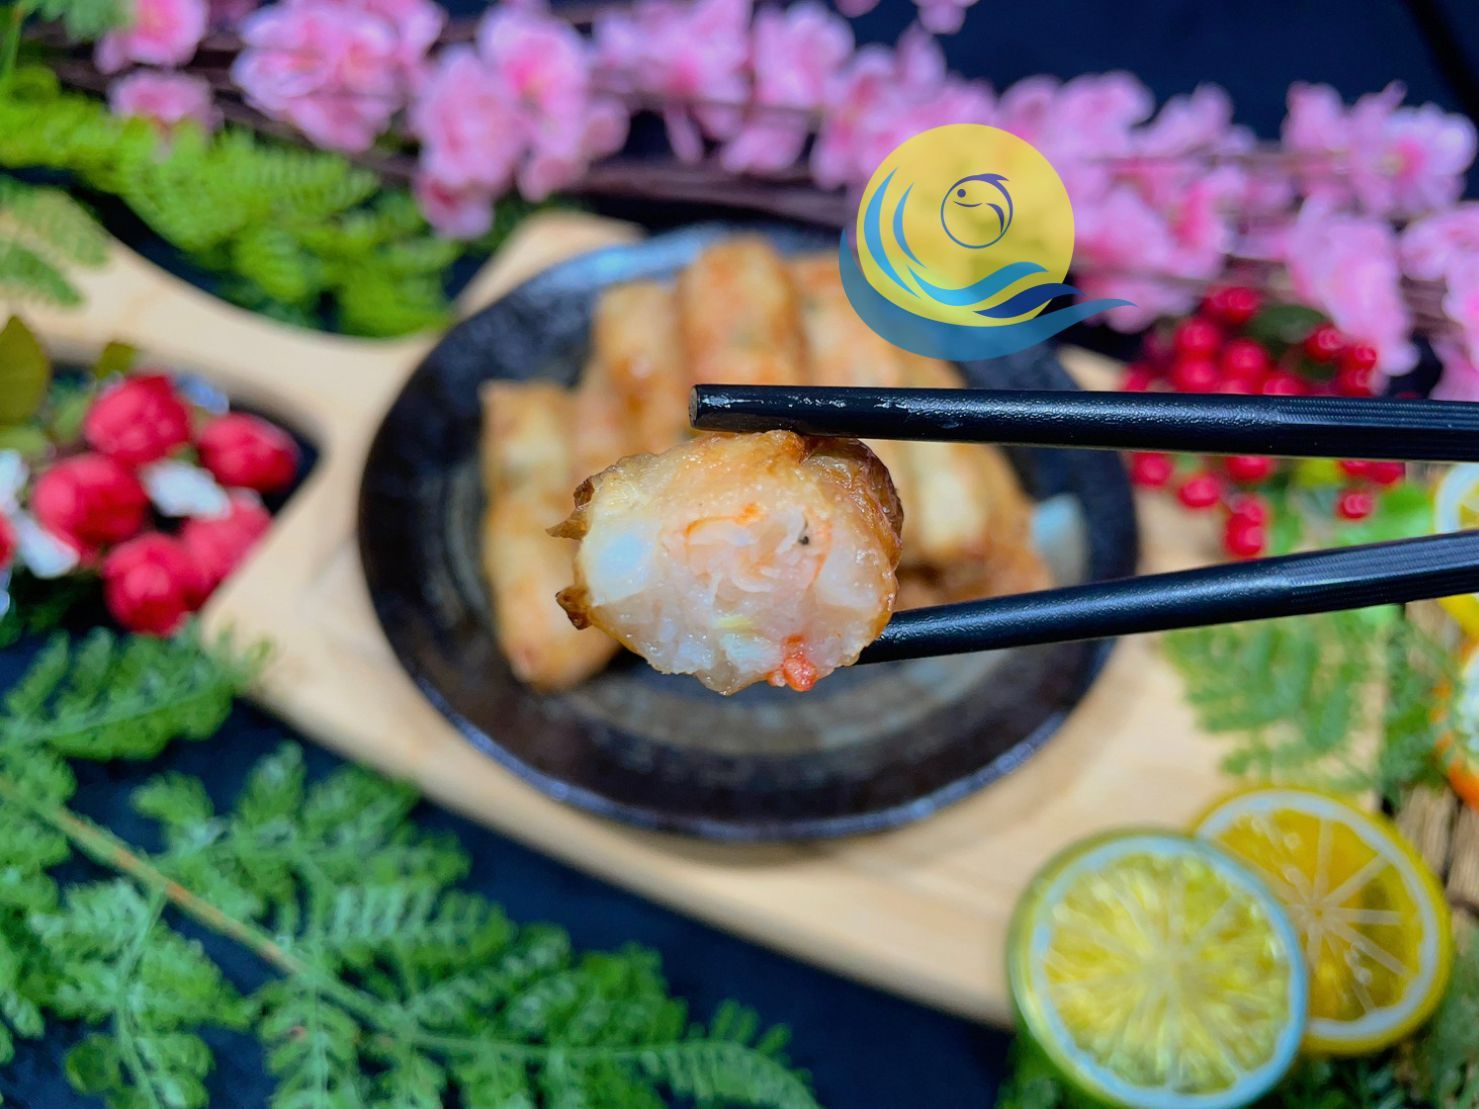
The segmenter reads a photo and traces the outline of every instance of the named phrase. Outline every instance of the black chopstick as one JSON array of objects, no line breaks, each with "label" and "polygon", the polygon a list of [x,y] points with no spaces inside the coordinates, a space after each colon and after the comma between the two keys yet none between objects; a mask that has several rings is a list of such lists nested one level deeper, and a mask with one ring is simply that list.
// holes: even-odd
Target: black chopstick
[{"label": "black chopstick", "polygon": [[1408,602],[1479,591],[1479,531],[1464,531],[1384,543],[1284,556],[1172,573],[1157,574],[896,613],[877,640],[864,650],[859,662],[876,662],[1098,638]]},{"label": "black chopstick", "polygon": [[1479,460],[1479,404],[1405,399],[1163,394],[1102,392],[885,389],[700,385],[692,393],[690,415],[695,428],[728,431],[791,430],[805,434],[880,439],[947,440],[1101,449],[1175,451],[1215,454],[1461,462]]}]

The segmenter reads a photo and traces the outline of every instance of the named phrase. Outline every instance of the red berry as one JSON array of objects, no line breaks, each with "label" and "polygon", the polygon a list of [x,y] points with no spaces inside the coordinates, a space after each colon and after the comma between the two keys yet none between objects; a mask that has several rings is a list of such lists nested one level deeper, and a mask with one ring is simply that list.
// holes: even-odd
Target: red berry
[{"label": "red berry", "polygon": [[1232,378],[1226,378],[1217,387],[1217,393],[1232,395],[1251,395],[1258,391],[1256,387],[1245,381]]},{"label": "red berry", "polygon": [[1278,396],[1297,396],[1304,395],[1309,391],[1306,382],[1296,375],[1283,371],[1278,371],[1269,375],[1260,387],[1260,391],[1263,395]]},{"label": "red berry", "polygon": [[1205,509],[1217,504],[1221,497],[1221,487],[1216,477],[1207,471],[1190,476],[1177,490],[1177,495],[1182,504],[1191,509]]},{"label": "red berry", "polygon": [[200,570],[206,590],[214,589],[245,557],[269,528],[270,516],[257,498],[252,493],[234,492],[230,498],[230,510],[226,517],[189,519],[179,533],[180,540]]},{"label": "red berry", "polygon": [[1174,471],[1174,463],[1169,455],[1159,452],[1135,452],[1130,457],[1130,470],[1132,481],[1137,485],[1149,488],[1161,487],[1169,481]]},{"label": "red berry", "polygon": [[1198,317],[1194,317],[1181,322],[1174,331],[1173,343],[1176,354],[1183,358],[1210,358],[1216,354],[1221,344],[1222,338],[1220,329],[1209,320]]},{"label": "red berry", "polygon": [[1233,516],[1227,522],[1224,530],[1223,541],[1224,549],[1231,556],[1237,558],[1254,558],[1263,553],[1267,546],[1267,532],[1264,524]]},{"label": "red berry", "polygon": [[105,601],[114,618],[131,631],[157,635],[168,635],[179,629],[187,614],[197,608],[207,590],[198,568],[183,544],[175,538],[157,533],[146,533],[120,545],[109,553],[102,566]]},{"label": "red berry", "polygon": [[1240,338],[1229,341],[1222,350],[1220,365],[1223,374],[1230,378],[1251,383],[1259,383],[1268,371],[1270,364],[1269,355],[1262,345],[1255,340]]},{"label": "red berry", "polygon": [[158,460],[188,441],[190,436],[190,413],[167,377],[156,373],[126,378],[104,390],[92,403],[83,421],[83,436],[93,449],[126,465],[135,466]]},{"label": "red berry", "polygon": [[1309,358],[1318,363],[1329,363],[1339,355],[1346,345],[1345,336],[1331,324],[1322,324],[1314,329],[1305,340],[1304,349]]},{"label": "red berry", "polygon": [[1338,466],[1347,476],[1358,478],[1365,477],[1371,464],[1364,460],[1352,459],[1339,461]]},{"label": "red berry", "polygon": [[1365,476],[1377,485],[1386,486],[1394,485],[1402,480],[1405,475],[1405,468],[1402,462],[1382,461],[1375,461],[1366,463]]},{"label": "red berry", "polygon": [[1171,369],[1171,382],[1174,389],[1184,393],[1206,393],[1214,391],[1217,387],[1220,379],[1216,366],[1209,358],[1185,356],[1177,359]]},{"label": "red berry", "polygon": [[1337,371],[1334,381],[1335,391],[1344,396],[1369,396],[1373,393],[1374,371],[1369,367],[1343,366]]},{"label": "red berry", "polygon": [[1254,483],[1265,480],[1274,472],[1275,464],[1271,458],[1260,456],[1231,456],[1225,460],[1225,470],[1233,480],[1242,483]]},{"label": "red berry", "polygon": [[1375,503],[1373,495],[1369,490],[1361,488],[1352,488],[1344,491],[1338,499],[1336,509],[1339,516],[1344,519],[1353,521],[1363,519],[1370,515],[1374,509]]},{"label": "red berry", "polygon": [[0,570],[4,570],[10,566],[13,560],[17,543],[17,538],[12,524],[7,516],[0,514]]},{"label": "red berry", "polygon": [[293,439],[280,429],[264,420],[247,414],[231,413],[215,419],[202,430],[197,442],[202,464],[222,485],[250,489],[260,492],[276,491],[290,484],[295,476],[298,462],[298,449]]},{"label": "red berry", "polygon": [[1143,363],[1134,363],[1127,367],[1121,386],[1124,391],[1131,392],[1142,392],[1147,391],[1155,380],[1156,375],[1152,369]]},{"label": "red berry", "polygon": [[1368,343],[1362,342],[1356,342],[1344,348],[1340,353],[1338,365],[1343,370],[1350,370],[1371,371],[1376,367],[1378,360],[1378,352],[1375,347]]},{"label": "red berry", "polygon": [[1262,525],[1267,523],[1270,515],[1268,504],[1263,498],[1251,493],[1243,493],[1235,496],[1229,501],[1227,506],[1230,518],[1239,519],[1247,523]]},{"label": "red berry", "polygon": [[148,503],[145,490],[133,474],[111,458],[96,454],[81,454],[58,462],[37,479],[31,498],[31,506],[38,520],[47,530],[69,542],[84,553],[133,537],[144,525]]},{"label": "red berry", "polygon": [[1261,297],[1257,291],[1247,287],[1236,286],[1217,289],[1210,293],[1204,302],[1204,310],[1215,319],[1229,326],[1239,327],[1247,323],[1257,312],[1261,304]]}]

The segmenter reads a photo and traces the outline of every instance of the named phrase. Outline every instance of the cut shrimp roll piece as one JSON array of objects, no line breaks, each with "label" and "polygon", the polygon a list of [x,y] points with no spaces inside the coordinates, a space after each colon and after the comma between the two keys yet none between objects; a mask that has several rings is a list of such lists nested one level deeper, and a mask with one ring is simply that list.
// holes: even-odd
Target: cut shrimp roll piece
[{"label": "cut shrimp roll piece", "polygon": [[707,687],[727,695],[760,681],[804,691],[838,667],[850,665],[885,626],[894,608],[902,515],[888,471],[868,449],[854,440],[818,439],[775,430],[764,434],[701,437],[657,455],[630,457],[584,483],[576,493],[576,511],[553,534],[578,539],[574,584],[558,597],[574,624],[600,627],[661,671],[694,675]]},{"label": "cut shrimp roll piece", "polygon": [[805,371],[799,305],[791,274],[779,253],[763,237],[739,236],[707,248],[676,280],[680,331],[689,363],[689,384],[729,383],[734,384],[793,385],[805,383]]},{"label": "cut shrimp roll piece", "polygon": [[[662,451],[686,438],[689,431],[688,398],[689,384],[678,324],[677,298],[671,287],[651,282],[637,282],[609,289],[598,299],[592,329],[593,359],[585,377],[603,376],[619,403],[620,414],[630,431],[636,450],[627,453]],[[585,471],[593,474],[604,466]]]},{"label": "cut shrimp roll piece", "polygon": [[547,529],[569,510],[569,484],[575,479],[570,432],[575,423],[575,397],[553,383],[494,381],[483,387],[482,396],[485,412],[481,458],[489,502],[483,521],[482,563],[491,593],[498,643],[515,676],[540,691],[566,690],[600,670],[619,649],[608,636],[573,629],[552,596],[568,580],[574,545],[549,535]]}]

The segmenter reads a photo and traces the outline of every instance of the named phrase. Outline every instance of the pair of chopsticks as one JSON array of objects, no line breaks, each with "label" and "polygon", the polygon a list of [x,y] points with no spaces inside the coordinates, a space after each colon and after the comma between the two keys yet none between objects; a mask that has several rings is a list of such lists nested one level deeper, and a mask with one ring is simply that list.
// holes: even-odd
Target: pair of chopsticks
[{"label": "pair of chopsticks", "polygon": [[[732,431],[791,430],[802,434],[880,439],[971,441],[1013,445],[1240,455],[1459,462],[1479,460],[1479,404],[1393,399],[1029,391],[878,389],[707,385],[694,388],[690,409],[691,423],[698,429]],[[1060,588],[1001,598],[896,613],[859,661],[869,662],[942,655],[1358,608],[1479,592],[1479,531],[1460,532]]]}]

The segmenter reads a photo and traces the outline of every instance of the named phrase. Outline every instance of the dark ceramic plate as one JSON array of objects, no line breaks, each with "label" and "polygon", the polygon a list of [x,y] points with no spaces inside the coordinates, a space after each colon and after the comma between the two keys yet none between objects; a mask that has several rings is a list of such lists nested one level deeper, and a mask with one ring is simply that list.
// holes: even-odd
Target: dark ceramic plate
[{"label": "dark ceramic plate", "polygon": [[[757,686],[725,699],[690,678],[659,675],[633,656],[624,656],[591,681],[564,695],[536,696],[513,678],[495,643],[478,556],[482,493],[478,475],[479,383],[492,377],[574,380],[586,357],[592,304],[601,288],[632,279],[670,277],[729,228],[704,226],[585,256],[545,272],[449,332],[414,373],[375,437],[362,482],[359,521],[361,554],[375,609],[398,658],[432,702],[474,744],[546,793],[594,812],[647,827],[730,840],[784,840],[876,831],[921,818],[1016,768],[1056,730],[1102,668],[1110,643],[1054,645],[980,655],[876,665],[839,671],[806,695]],[[1113,454],[1038,449],[1014,452],[1013,459],[1039,506],[1034,520],[1039,542],[1061,583],[1123,576],[1134,571],[1136,536],[1130,492],[1121,463]],[[966,368],[973,384],[1003,388],[1074,388],[1051,354],[1041,352]],[[774,230],[773,238],[785,251],[828,245],[793,230]]]}]

